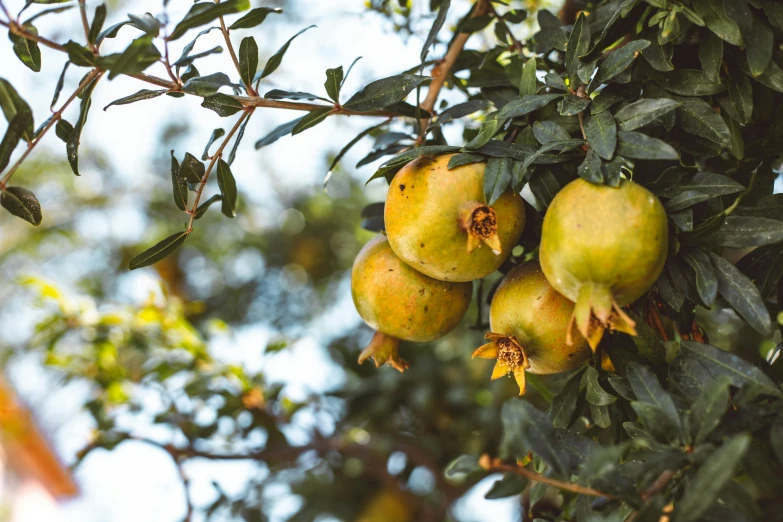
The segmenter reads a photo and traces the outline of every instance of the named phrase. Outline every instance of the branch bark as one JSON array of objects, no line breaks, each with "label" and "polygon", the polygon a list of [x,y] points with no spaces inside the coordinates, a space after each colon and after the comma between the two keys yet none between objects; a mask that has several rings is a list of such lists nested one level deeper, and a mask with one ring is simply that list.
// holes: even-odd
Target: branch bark
[{"label": "branch bark", "polygon": [[479,461],[479,465],[488,472],[508,472],[516,474],[537,482],[544,483],[562,490],[570,491],[575,493],[592,496],[612,499],[616,498],[615,496],[598,490],[571,483],[561,481],[539,474],[521,466],[506,464],[499,459],[492,459],[487,455],[483,455]]}]

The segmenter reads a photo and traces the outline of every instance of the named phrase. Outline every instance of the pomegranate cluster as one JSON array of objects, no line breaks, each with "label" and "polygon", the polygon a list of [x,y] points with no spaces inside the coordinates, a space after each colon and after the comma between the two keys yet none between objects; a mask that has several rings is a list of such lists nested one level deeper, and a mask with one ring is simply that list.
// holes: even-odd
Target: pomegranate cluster
[{"label": "pomegranate cluster", "polygon": [[[634,321],[621,309],[646,293],[660,274],[666,259],[668,240],[666,214],[659,200],[643,187],[625,179],[618,187],[595,185],[578,178],[559,191],[545,215],[538,259],[518,264],[509,270],[494,293],[489,311],[490,331],[485,335],[489,342],[474,351],[473,357],[497,359],[491,378],[513,375],[524,394],[526,372],[545,374],[568,371],[589,360],[607,328],[635,335]],[[377,365],[388,364],[403,372],[408,365],[398,354],[400,340],[419,342],[434,341],[457,327],[470,305],[473,281],[493,273],[504,264],[519,241],[525,226],[525,207],[522,197],[509,188],[490,206],[484,197],[484,162],[447,168],[452,155],[419,157],[402,168],[392,179],[384,209],[385,233],[368,242],[356,258],[352,272],[352,294],[358,313],[377,332],[358,360],[362,362],[371,356]]]}]

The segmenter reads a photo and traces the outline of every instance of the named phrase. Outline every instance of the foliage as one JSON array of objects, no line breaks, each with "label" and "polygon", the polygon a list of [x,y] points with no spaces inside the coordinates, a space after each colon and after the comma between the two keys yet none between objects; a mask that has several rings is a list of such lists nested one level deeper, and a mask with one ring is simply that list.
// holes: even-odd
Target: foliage
[{"label": "foliage", "polygon": [[[214,131],[203,153],[179,151],[166,160],[174,203],[148,210],[170,217],[170,210],[187,213],[187,226],[129,260],[130,269],[175,262],[170,285],[183,277],[179,255],[189,246],[208,249],[209,207],[218,201],[225,218],[237,215],[237,191],[231,165],[252,113],[266,107],[306,112],[256,141],[257,149],[342,114],[375,119],[334,158],[330,176],[347,150],[371,136],[375,147],[360,165],[387,158],[370,179],[388,179],[416,157],[455,151],[453,166],[487,160],[485,194],[489,203],[510,186],[528,196],[528,225],[516,253],[500,272],[536,255],[542,215],[556,193],[572,179],[616,186],[624,176],[646,187],[664,202],[671,229],[667,266],[651,291],[629,308],[640,335],[612,334],[604,338],[601,357],[568,374],[530,380],[533,391],[523,401],[507,388],[490,394],[456,340],[444,340],[446,355],[419,350],[405,376],[392,376],[349,364],[358,350],[354,335],[335,342],[331,353],[356,380],[330,396],[293,404],[259,374],[214,360],[208,348],[207,325],[176,297],[112,311],[73,303],[57,290],[35,279],[26,282],[57,303],[30,347],[44,350],[46,363],[70,378],[93,382],[97,395],[87,406],[96,423],[97,436],[81,455],[137,438],[164,447],[178,465],[191,458],[252,459],[265,463],[273,473],[252,483],[240,499],[222,493],[205,514],[263,521],[262,491],[276,480],[287,480],[293,492],[308,499],[290,520],[311,520],[323,512],[354,520],[367,499],[394,486],[416,510],[415,520],[446,520],[451,504],[488,472],[504,472],[486,498],[520,496],[526,515],[542,520],[619,521],[775,520],[780,518],[783,469],[783,402],[778,343],[783,245],[783,211],[774,187],[781,161],[783,7],[770,0],[616,0],[568,2],[558,17],[546,10],[528,13],[500,1],[478,0],[456,25],[443,61],[436,63],[430,78],[422,73],[439,46],[451,2],[431,2],[434,13],[419,63],[399,74],[371,82],[350,96],[341,91],[351,67],[327,69],[323,94],[274,89],[261,96],[261,83],[276,71],[306,29],[289,38],[262,66],[254,36],[244,36],[236,54],[228,32],[256,29],[280,10],[232,1],[195,3],[181,21],[167,25],[166,16],[140,15],[105,29],[106,6],[97,6],[90,21],[80,0],[86,40],[58,44],[39,35],[33,21],[39,16],[72,16],[65,7],[46,8],[24,21],[2,8],[15,55],[33,72],[42,70],[41,44],[67,54],[66,72],[82,68],[79,86],[48,119],[36,125],[30,107],[7,79],[0,79],[0,105],[8,125],[0,145],[0,204],[13,215],[46,227],[47,212],[29,189],[8,184],[28,155],[51,127],[65,144],[68,166],[78,176],[80,137],[89,120],[92,91],[117,75],[127,75],[158,87],[120,96],[112,105],[139,103],[158,96],[203,98],[202,107],[234,121],[229,129]],[[157,389],[167,405],[153,420],[182,436],[164,443],[121,429],[117,416],[139,408],[139,388]],[[223,32],[234,70],[201,75],[194,62],[222,48],[191,55],[197,38],[214,28]],[[710,310],[732,310],[750,332],[732,353],[710,345]],[[284,429],[299,411],[320,415],[341,400],[331,435],[314,430],[305,445],[290,444]],[[303,232],[314,245],[325,232],[346,228],[347,208],[336,208],[316,228]],[[410,2],[372,1],[367,8],[399,18],[410,29]],[[274,265],[283,266],[295,247],[256,245]],[[131,36],[126,25],[136,31],[121,53],[101,54],[103,40]],[[382,208],[376,204],[361,212],[364,226],[382,231]],[[494,35],[487,49],[462,48],[473,31]],[[465,121],[462,144],[447,144],[442,128]],[[435,103],[444,84],[465,95],[459,104]],[[192,34],[203,29],[171,64],[168,45]],[[434,473],[433,487],[414,493],[416,469]],[[485,282],[480,282],[476,305],[477,329],[484,328]],[[518,26],[536,20],[539,30],[525,43],[514,36]],[[197,414],[205,404],[217,404],[217,419],[205,423]],[[333,269],[310,266],[315,290]],[[170,80],[151,76],[144,71],[161,61]],[[213,170],[219,192],[201,201]],[[397,452],[405,456],[400,470],[390,471],[388,464]],[[63,112],[79,98],[78,111],[70,124]],[[205,298],[210,318],[219,318],[221,307]],[[263,432],[265,442],[248,450],[254,432]],[[334,270],[344,270],[350,260],[336,256]],[[203,221],[206,235],[195,234],[196,219]],[[24,150],[14,164],[10,159],[21,142]],[[348,209],[362,200],[355,188]],[[52,105],[62,98],[60,78]],[[299,467],[298,457],[315,457]],[[313,315],[304,302],[302,316]]]}]

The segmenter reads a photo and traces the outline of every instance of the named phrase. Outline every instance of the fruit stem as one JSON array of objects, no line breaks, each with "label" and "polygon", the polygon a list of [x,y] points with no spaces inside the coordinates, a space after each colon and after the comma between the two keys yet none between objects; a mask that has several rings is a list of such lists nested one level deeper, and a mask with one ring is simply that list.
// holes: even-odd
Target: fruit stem
[{"label": "fruit stem", "polygon": [[377,367],[387,364],[401,372],[407,370],[409,366],[407,362],[399,356],[398,352],[400,340],[394,337],[384,334],[380,332],[376,332],[367,347],[360,354],[358,359],[359,365],[372,356]]}]

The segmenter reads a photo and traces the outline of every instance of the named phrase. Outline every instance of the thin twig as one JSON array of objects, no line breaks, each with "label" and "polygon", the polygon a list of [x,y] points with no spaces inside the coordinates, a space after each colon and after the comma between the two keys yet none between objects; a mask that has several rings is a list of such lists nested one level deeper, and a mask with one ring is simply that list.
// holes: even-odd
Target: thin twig
[{"label": "thin twig", "polygon": [[14,34],[25,38],[26,39],[39,43],[47,47],[63,52],[67,53],[67,49],[63,46],[45,38],[28,32],[12,20],[8,23],[0,20],[0,25],[9,28],[9,31]]},{"label": "thin twig", "polygon": [[[584,120],[583,111],[578,112],[578,118],[581,132],[584,140],[587,140],[584,125]],[[580,98],[584,99],[587,98],[587,94],[586,94],[584,85],[580,85],[576,91],[576,95]]]},{"label": "thin twig", "polygon": [[86,8],[86,0],[80,0],[78,1],[81,18],[86,40],[91,49],[93,54],[97,54],[97,48],[94,43],[90,42],[90,24],[87,17]]},{"label": "thin twig", "polygon": [[237,131],[246,118],[250,116],[254,110],[252,107],[244,110],[242,114],[221,144],[212,158],[209,164],[197,190],[194,202],[190,211],[190,219],[186,231],[188,234],[192,232],[193,226],[200,199],[212,170],[217,162],[222,156],[223,151],[233,136]]},{"label": "thin twig", "polygon": [[508,472],[520,475],[537,482],[544,483],[562,490],[570,491],[575,493],[598,497],[603,497],[613,499],[615,496],[601,491],[571,483],[561,481],[539,474],[521,466],[506,464],[499,459],[492,459],[487,455],[483,455],[479,461],[479,465],[488,472]]},{"label": "thin twig", "polygon": [[98,69],[93,69],[91,73],[87,75],[70,97],[65,102],[60,109],[53,114],[49,122],[35,139],[29,143],[27,148],[22,155],[13,166],[9,169],[0,182],[0,191],[4,191],[9,181],[16,171],[35,147],[47,133],[49,129],[57,123],[61,118],[63,113],[73,101],[93,80],[97,81],[104,73]]},{"label": "thin twig", "polygon": [[2,0],[0,0],[0,8],[5,14],[9,21],[9,22],[13,22],[14,20],[10,13],[4,4]]},{"label": "thin twig", "polygon": [[[449,76],[452,68],[462,51],[470,35],[469,33],[460,33],[455,36],[450,45],[445,56],[431,71],[431,75],[433,79],[428,88],[427,96],[426,96],[420,107],[429,113],[433,112],[436,103],[440,92],[446,80]],[[471,16],[471,18],[484,15],[488,12],[490,2],[487,0],[477,0],[476,6]],[[420,123],[420,129],[426,129],[429,125],[430,117],[425,117]]]},{"label": "thin twig", "polygon": [[[219,19],[221,31],[233,62],[241,79],[242,74],[239,62],[232,43],[230,39],[229,32],[225,24],[223,16],[220,16]],[[246,86],[249,94],[253,95],[257,94],[252,84]]]}]

